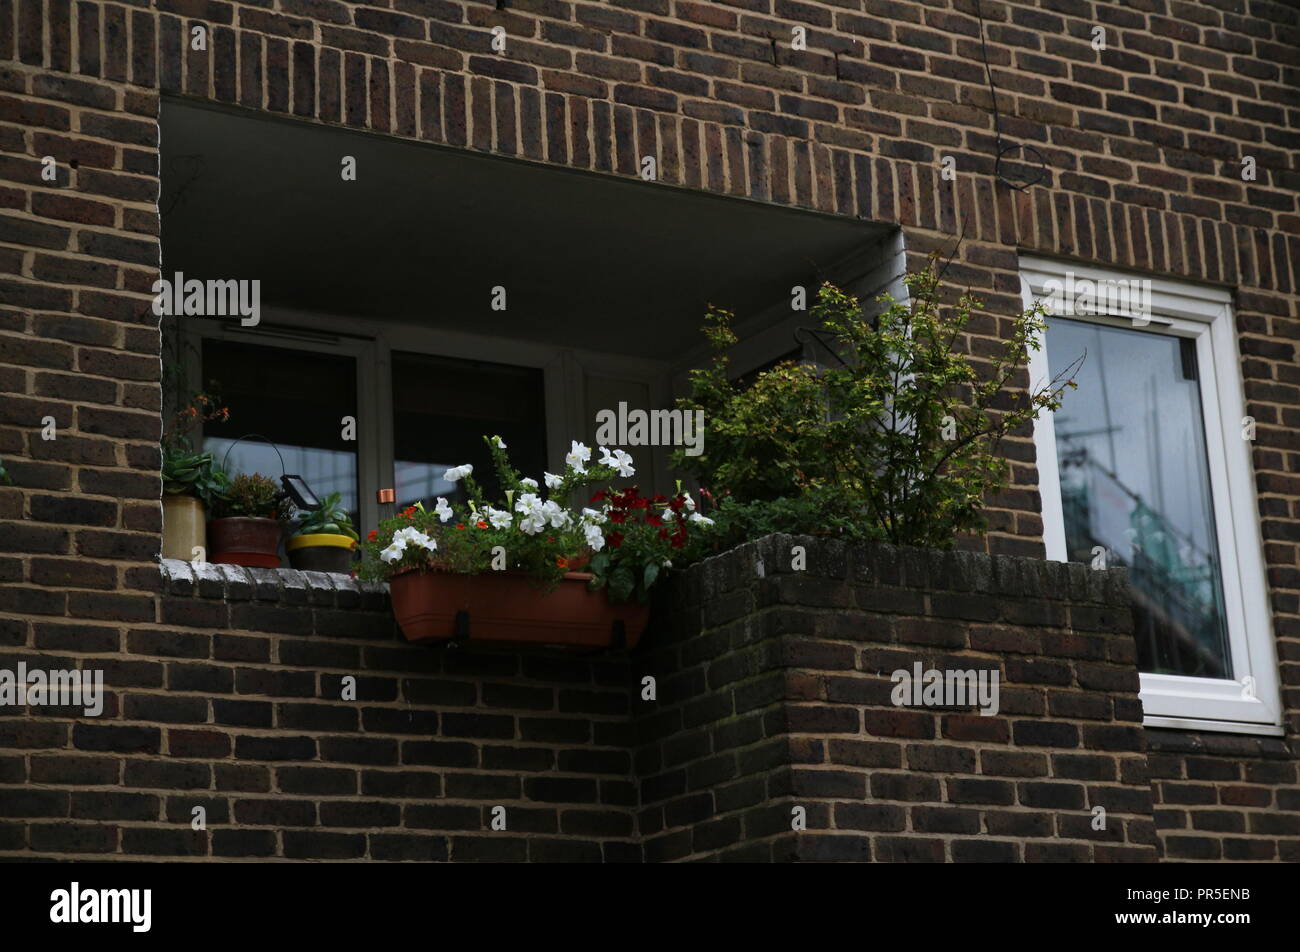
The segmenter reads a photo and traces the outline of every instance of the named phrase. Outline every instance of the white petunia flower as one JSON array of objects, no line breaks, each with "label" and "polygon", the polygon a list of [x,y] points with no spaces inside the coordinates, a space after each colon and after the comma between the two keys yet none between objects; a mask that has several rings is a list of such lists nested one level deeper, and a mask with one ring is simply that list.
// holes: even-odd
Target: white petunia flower
[{"label": "white petunia flower", "polygon": [[584,528],[585,539],[588,546],[594,551],[600,551],[603,547],[605,543],[603,534],[599,526],[594,524],[586,524]]},{"label": "white petunia flower", "polygon": [[454,516],[454,512],[444,497],[438,497],[437,504],[434,509],[435,514],[445,523]]},{"label": "white petunia flower", "polygon": [[537,481],[531,478],[524,477],[520,481],[520,485],[529,490],[536,491],[539,487]]},{"label": "white petunia flower", "polygon": [[548,501],[542,505],[540,512],[542,516],[548,520],[553,528],[561,528],[567,525],[571,522],[571,517],[568,511],[553,501]]},{"label": "white petunia flower", "polygon": [[432,540],[426,533],[414,527],[409,526],[394,532],[393,545],[399,545],[404,547],[409,544],[417,545],[431,551],[436,550],[436,541]]},{"label": "white petunia flower", "polygon": [[585,473],[584,464],[591,459],[591,450],[580,442],[575,440],[571,442],[571,447],[570,451],[565,458],[566,465],[573,469],[579,473]]},{"label": "white petunia flower", "polygon": [[632,465],[632,456],[622,449],[609,450],[601,445],[600,450],[603,455],[599,461],[600,464],[615,467],[620,476],[625,478],[635,474],[635,470]]},{"label": "white petunia flower", "polygon": [[513,518],[510,512],[496,509],[490,506],[485,509],[485,514],[493,527],[497,529],[506,528],[512,524]]},{"label": "white petunia flower", "polygon": [[548,472],[544,472],[544,481],[547,488],[553,490],[558,488],[562,483],[562,477],[556,475]]},{"label": "white petunia flower", "polygon": [[460,466],[450,468],[444,471],[442,478],[451,482],[455,482],[473,473],[473,466],[470,464],[464,464]]},{"label": "white petunia flower", "polygon": [[604,522],[606,517],[604,512],[588,508],[584,508],[581,513],[581,517],[584,524],[592,524]]},{"label": "white petunia flower", "polygon": [[706,526],[710,526],[714,525],[714,520],[697,512],[693,512],[689,518],[690,521]]},{"label": "white petunia flower", "polygon": [[495,439],[495,444],[497,448],[502,449],[506,449],[507,445],[498,435]]},{"label": "white petunia flower", "polygon": [[683,494],[684,500],[684,505],[688,512],[695,512],[696,508],[696,504],[688,492]]},{"label": "white petunia flower", "polygon": [[540,532],[546,525],[546,516],[543,510],[543,503],[535,493],[522,493],[515,505],[515,511],[523,516],[519,525],[520,530],[530,535],[534,535]]},{"label": "white petunia flower", "polygon": [[402,541],[394,540],[394,542],[380,552],[380,556],[381,560],[387,563],[392,563],[402,558],[405,550],[405,543]]}]

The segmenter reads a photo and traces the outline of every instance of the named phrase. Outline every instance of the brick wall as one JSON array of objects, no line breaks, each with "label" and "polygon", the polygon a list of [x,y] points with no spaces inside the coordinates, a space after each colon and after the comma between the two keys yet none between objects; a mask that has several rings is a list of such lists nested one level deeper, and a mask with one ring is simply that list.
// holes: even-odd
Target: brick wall
[{"label": "brick wall", "polygon": [[[642,776],[640,826],[648,860],[711,857],[742,860],[1013,861],[1300,860],[1300,777],[1287,739],[1143,729],[1125,573],[1011,557],[821,542],[775,535],[697,566],[679,580],[674,625],[647,643],[647,656],[633,667],[660,676],[659,704],[639,722],[637,767]],[[999,715],[893,705],[891,673],[921,662],[923,669],[999,669],[1002,689]],[[791,834],[791,807],[807,811],[807,832]],[[793,545],[806,547],[807,568],[792,569]],[[1092,829],[1094,807],[1106,809],[1106,830]]]},{"label": "brick wall", "polygon": [[[28,630],[8,624],[0,666],[103,670],[108,696],[102,716],[90,718],[54,709],[0,711],[0,856],[425,860],[627,861],[641,858],[634,828],[635,786],[631,782],[626,660],[414,647],[398,638],[383,587],[361,586],[342,576],[205,566],[195,575],[187,564],[168,560],[164,592],[143,598],[139,614],[112,627],[34,618]],[[206,808],[207,831],[191,830],[194,807]],[[492,830],[492,807],[505,806],[505,830]],[[343,700],[343,681],[355,677],[355,700]]]},{"label": "brick wall", "polygon": [[[923,861],[1152,861],[1158,859],[1124,570],[1090,572],[1083,566],[968,553],[851,546],[804,537],[771,536],[702,564],[683,579],[678,627],[641,664],[662,674],[659,708],[642,722],[637,767],[643,773],[640,824],[648,859]],[[923,669],[998,670],[1001,710],[987,717],[970,709],[894,705],[892,671]],[[807,831],[791,833],[793,807],[806,810]],[[796,544],[807,553],[807,568],[792,569]],[[1105,830],[1092,829],[1095,807],[1105,809]]]},{"label": "brick wall", "polygon": [[[1019,861],[1294,860],[1300,856],[1300,784],[1284,741],[1143,730],[1124,571],[964,552],[947,553],[771,536],[688,569],[663,591],[642,648],[628,656],[410,646],[397,635],[383,589],[336,576],[168,563],[144,612],[112,626],[39,618],[5,625],[0,667],[102,669],[109,692],[103,714],[93,719],[64,709],[0,709],[0,857],[88,857],[618,861],[725,860]],[[999,671],[999,712],[892,704],[892,671],[921,668]],[[189,828],[196,805],[207,810],[207,831]],[[806,830],[792,832],[793,807],[806,811]],[[490,828],[496,806],[505,807],[506,830]],[[342,698],[345,676],[356,677],[356,700]],[[791,564],[795,544],[807,551],[806,569]],[[1105,808],[1105,829],[1093,829],[1096,807]]]},{"label": "brick wall", "polygon": [[[37,625],[113,631],[148,614],[159,541],[159,339],[147,292],[158,271],[158,97],[172,95],[613,175],[635,175],[639,155],[656,154],[661,183],[900,225],[912,259],[965,237],[948,279],[987,299],[966,346],[983,354],[1019,305],[1016,255],[1023,250],[1233,287],[1247,409],[1259,424],[1252,452],[1290,744],[1300,726],[1300,314],[1295,261],[1300,260],[1296,112],[1300,15],[1292,5],[1259,0],[987,1],[983,9],[1004,137],[1039,148],[1048,166],[1043,181],[1019,191],[995,180],[993,119],[972,1],[621,0],[617,2],[405,0],[367,4],[327,0],[0,0],[0,452],[18,485],[0,488],[0,633],[21,645]],[[1027,433],[1005,445],[1014,462],[1014,486],[991,502],[991,553],[1042,555],[1034,449]],[[1286,782],[1288,766],[1260,754],[1276,771],[1231,750],[1207,755],[1225,783],[1251,789]],[[1193,788],[1206,764],[1173,750],[1163,767]],[[1211,811],[1172,809],[1169,820],[1212,825]],[[1038,173],[1032,162],[1010,162],[1005,173],[1022,182]],[[506,29],[507,53],[490,52],[492,27]],[[791,49],[791,27],[807,26],[808,50]],[[956,158],[956,182],[939,177],[941,156]],[[1256,159],[1258,179],[1242,180],[1241,157]],[[1093,27],[1106,28],[1107,50],[1092,48]],[[206,50],[190,48],[193,28],[206,29]],[[44,156],[55,158],[55,181],[42,178]],[[58,439],[42,439],[45,418],[53,417]]]}]

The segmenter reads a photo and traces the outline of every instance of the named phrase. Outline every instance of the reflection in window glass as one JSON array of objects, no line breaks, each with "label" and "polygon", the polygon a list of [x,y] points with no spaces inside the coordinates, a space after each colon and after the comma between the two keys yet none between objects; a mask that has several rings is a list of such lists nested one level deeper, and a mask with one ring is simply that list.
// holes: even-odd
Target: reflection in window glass
[{"label": "reflection in window glass", "polygon": [[[204,429],[204,447],[220,461],[236,440],[247,434],[258,434],[276,443],[283,458],[284,471],[301,475],[319,498],[338,491],[356,523],[358,519],[357,460],[355,442],[342,440],[342,418],[356,415],[356,369],[353,357],[209,339],[203,343],[203,380],[213,387],[231,412],[228,423],[208,422]],[[230,453],[227,468],[232,474],[258,472],[278,481],[282,472],[280,457],[264,440],[250,438],[238,443]]]},{"label": "reflection in window glass", "polygon": [[1053,317],[1046,335],[1049,365],[1063,369],[1086,351],[1086,359],[1075,377],[1079,389],[1066,393],[1055,423],[1068,559],[1092,563],[1096,546],[1107,550],[1107,563],[1128,565],[1133,592],[1139,667],[1143,672],[1217,678],[1232,678],[1221,571],[1210,486],[1195,347],[1188,339]]},{"label": "reflection in window glass", "polygon": [[423,355],[394,353],[392,359],[395,468],[397,509],[442,496],[454,501],[465,499],[462,486],[440,478],[446,469],[466,463],[474,465],[473,476],[490,498],[498,498],[499,490],[482,436],[497,434],[506,442],[511,461],[521,474],[541,481],[546,462],[545,417],[543,371],[536,369]]}]

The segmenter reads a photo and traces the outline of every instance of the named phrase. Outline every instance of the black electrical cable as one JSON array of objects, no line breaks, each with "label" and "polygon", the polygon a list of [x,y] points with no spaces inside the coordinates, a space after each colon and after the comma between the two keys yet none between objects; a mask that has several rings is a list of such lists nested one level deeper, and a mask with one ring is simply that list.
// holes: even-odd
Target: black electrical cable
[{"label": "black electrical cable", "polygon": [[[995,175],[998,180],[1016,190],[1023,191],[1044,181],[1049,174],[1046,160],[1038,149],[1031,145],[1004,144],[1000,126],[1000,112],[998,108],[996,89],[992,79],[986,45],[984,20],[980,0],[975,0],[977,15],[979,19],[981,50],[992,101],[996,142]],[[1040,175],[1035,179],[1025,184],[1019,184],[1003,175],[1002,170],[1003,157],[1014,150],[1021,150],[1024,154],[1032,153],[1036,158],[1040,166]]]}]

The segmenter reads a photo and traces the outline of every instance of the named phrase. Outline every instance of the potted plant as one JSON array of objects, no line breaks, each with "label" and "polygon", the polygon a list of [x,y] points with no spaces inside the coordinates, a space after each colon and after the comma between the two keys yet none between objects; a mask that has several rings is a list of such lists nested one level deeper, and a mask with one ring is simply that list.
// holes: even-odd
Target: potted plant
[{"label": "potted plant", "polygon": [[216,503],[216,517],[207,525],[211,547],[210,562],[252,567],[275,568],[281,564],[278,552],[282,531],[281,520],[290,507],[285,494],[271,478],[258,474],[236,476]]},{"label": "potted plant", "polygon": [[205,526],[207,515],[228,485],[228,478],[211,453],[196,452],[192,447],[190,433],[194,427],[213,419],[228,420],[228,410],[217,405],[219,401],[207,393],[196,393],[189,397],[186,405],[174,415],[162,439],[163,521],[163,557],[190,561],[206,549]]},{"label": "potted plant", "polygon": [[591,449],[573,441],[563,474],[542,474],[545,487],[512,469],[500,438],[486,437],[505,499],[487,503],[467,464],[449,469],[442,478],[465,483],[467,503],[453,506],[441,497],[431,509],[419,503],[386,520],[367,537],[360,576],[389,581],[393,612],[406,638],[412,641],[468,640],[584,647],[635,646],[647,624],[647,595],[675,554],[680,558],[692,537],[687,524],[710,525],[687,494],[645,497],[637,489],[600,491],[590,501],[599,507],[571,507],[565,502],[578,490],[635,473],[627,452],[602,448],[600,461],[591,465]]},{"label": "potted plant", "polygon": [[326,496],[316,508],[299,512],[292,534],[286,541],[285,547],[292,567],[296,569],[347,574],[350,570],[353,552],[359,540],[351,522],[350,516],[342,504],[341,493],[336,492]]}]

